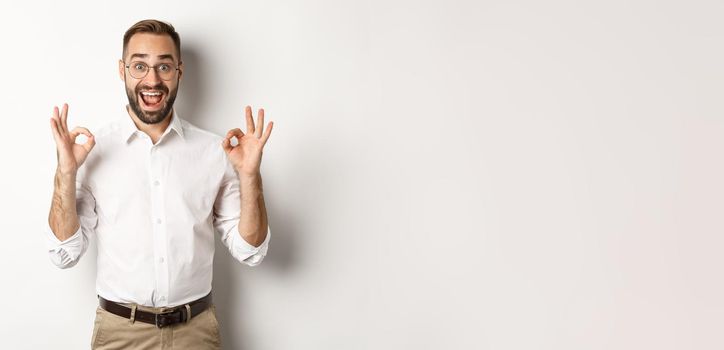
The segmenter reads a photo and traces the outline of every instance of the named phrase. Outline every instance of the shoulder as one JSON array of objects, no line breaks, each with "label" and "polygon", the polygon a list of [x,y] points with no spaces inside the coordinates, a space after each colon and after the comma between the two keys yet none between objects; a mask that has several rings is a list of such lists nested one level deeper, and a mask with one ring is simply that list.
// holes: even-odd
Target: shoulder
[{"label": "shoulder", "polygon": [[211,131],[204,129],[193,124],[185,119],[179,118],[184,133],[184,137],[186,137],[193,141],[204,142],[216,142],[220,143],[223,139],[223,137]]},{"label": "shoulder", "polygon": [[233,175],[233,168],[232,168],[227,155],[222,146],[223,137],[217,133],[204,129],[193,124],[186,120],[179,118],[183,129],[186,151],[184,156],[196,159],[198,163],[208,170],[215,169],[214,172],[227,175],[230,168]]},{"label": "shoulder", "polygon": [[116,118],[103,124],[94,132],[94,136],[98,139],[105,139],[114,134],[121,133],[121,122],[120,118]]},{"label": "shoulder", "polygon": [[207,151],[220,156],[226,156],[220,143],[224,140],[222,136],[214,132],[199,127],[184,119],[179,119],[182,126],[185,140],[187,144],[194,148]]},{"label": "shoulder", "polygon": [[184,139],[187,152],[191,155],[202,157],[207,160],[213,162],[220,162],[225,163],[227,160],[227,156],[222,146],[223,137],[215,132],[201,128],[184,119],[180,119],[180,122],[183,129]]}]

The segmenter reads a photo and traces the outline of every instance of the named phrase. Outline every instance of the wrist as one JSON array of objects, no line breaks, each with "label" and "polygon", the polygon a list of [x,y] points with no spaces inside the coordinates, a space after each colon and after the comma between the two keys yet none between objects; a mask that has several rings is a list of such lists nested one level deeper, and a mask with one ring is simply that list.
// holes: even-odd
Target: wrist
[{"label": "wrist", "polygon": [[65,169],[60,166],[56,168],[56,176],[63,178],[68,178],[75,179],[77,174],[77,169],[73,168],[74,169]]},{"label": "wrist", "polygon": [[257,192],[261,192],[262,186],[262,180],[261,176],[259,172],[253,173],[243,173],[239,172],[238,175],[239,180],[241,189],[242,192],[249,195]]},{"label": "wrist", "polygon": [[257,178],[261,177],[260,172],[259,170],[248,172],[250,171],[243,171],[242,169],[236,168],[234,169],[239,177],[240,178]]}]

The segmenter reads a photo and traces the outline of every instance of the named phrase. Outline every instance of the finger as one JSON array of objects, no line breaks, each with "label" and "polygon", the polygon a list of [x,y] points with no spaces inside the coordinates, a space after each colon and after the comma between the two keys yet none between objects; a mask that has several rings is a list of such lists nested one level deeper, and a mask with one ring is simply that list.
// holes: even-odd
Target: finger
[{"label": "finger", "polygon": [[87,142],[86,143],[82,145],[86,150],[86,151],[90,152],[91,150],[95,145],[96,144],[94,135],[91,134],[88,138]]},{"label": "finger", "polygon": [[253,134],[255,130],[254,125],[251,107],[250,106],[246,106],[245,110],[246,118],[247,129],[247,133],[252,134]]},{"label": "finger", "polygon": [[259,137],[260,139],[263,134],[264,118],[264,112],[263,108],[258,110],[257,124],[260,126],[255,130],[254,136],[255,135],[258,139]]},{"label": "finger", "polygon": [[230,140],[232,138],[230,137],[236,136],[238,140],[239,139],[245,135],[241,130],[240,128],[236,128],[228,131],[226,135],[226,138]]},{"label": "finger", "polygon": [[69,134],[72,140],[75,141],[76,137],[81,134],[87,136],[89,140],[93,137],[93,136],[87,128],[78,126],[73,129]]},{"label": "finger", "polygon": [[66,134],[62,127],[62,123],[60,118],[60,114],[59,110],[57,106],[54,106],[53,114],[52,119],[54,119],[57,130],[60,136],[63,138],[67,135]]},{"label": "finger", "polygon": [[61,115],[62,126],[65,132],[68,133],[69,129],[67,123],[68,108],[68,104],[66,103],[64,103]]},{"label": "finger", "polygon": [[223,141],[222,142],[222,146],[223,148],[227,153],[231,151],[234,147],[231,143],[231,138],[236,137],[237,139],[237,144],[238,146],[238,142],[244,135],[244,133],[238,128],[234,128],[236,129],[229,130],[226,135]]},{"label": "finger", "polygon": [[266,145],[265,144],[269,137],[271,133],[273,126],[273,122],[269,122],[267,126],[266,132],[264,134],[261,139],[262,145]]},{"label": "finger", "polygon": [[229,138],[224,138],[222,141],[222,147],[227,154],[234,148],[231,145]]},{"label": "finger", "polygon": [[50,118],[51,129],[56,145],[60,145],[63,139],[58,129],[59,129],[56,118]]},{"label": "finger", "polygon": [[95,140],[94,136],[87,128],[83,127],[75,127],[69,134],[75,144],[75,139],[78,135],[82,134],[86,136],[87,138],[86,142],[80,145],[89,153],[95,145]]}]

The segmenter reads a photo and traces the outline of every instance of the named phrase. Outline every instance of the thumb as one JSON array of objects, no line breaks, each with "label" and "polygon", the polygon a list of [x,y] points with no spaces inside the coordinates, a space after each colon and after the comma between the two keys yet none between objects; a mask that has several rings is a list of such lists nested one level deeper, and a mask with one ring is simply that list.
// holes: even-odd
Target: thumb
[{"label": "thumb", "polygon": [[86,135],[87,139],[85,143],[81,145],[88,153],[95,145],[95,140],[94,136],[87,128],[77,126],[70,132],[70,136],[74,143],[76,137],[81,134]]},{"label": "thumb", "polygon": [[222,144],[221,142],[222,147],[227,154],[234,148],[231,145],[230,140],[228,137],[223,139]]}]

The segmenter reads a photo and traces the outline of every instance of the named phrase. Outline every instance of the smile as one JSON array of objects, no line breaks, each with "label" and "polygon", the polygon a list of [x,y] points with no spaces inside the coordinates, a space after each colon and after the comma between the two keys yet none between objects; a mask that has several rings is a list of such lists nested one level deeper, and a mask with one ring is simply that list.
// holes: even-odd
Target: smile
[{"label": "smile", "polygon": [[164,99],[165,95],[162,91],[154,90],[149,90],[145,91],[140,91],[140,99],[144,108],[154,110],[160,108]]}]

